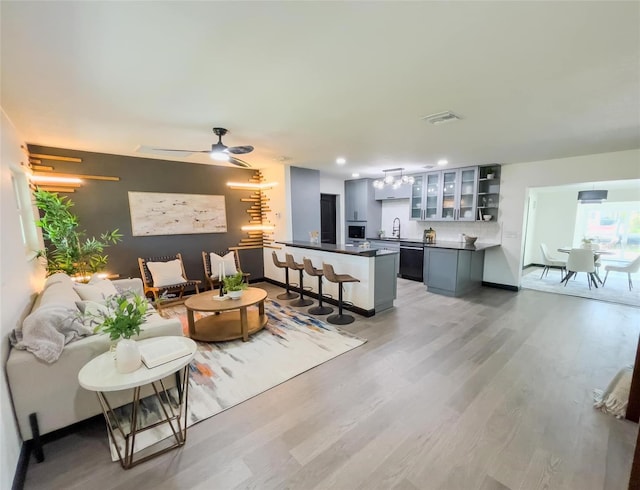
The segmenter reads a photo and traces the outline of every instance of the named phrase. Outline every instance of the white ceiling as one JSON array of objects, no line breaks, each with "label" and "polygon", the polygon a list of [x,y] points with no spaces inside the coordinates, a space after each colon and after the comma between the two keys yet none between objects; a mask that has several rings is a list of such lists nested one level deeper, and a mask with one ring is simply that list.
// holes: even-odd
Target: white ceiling
[{"label": "white ceiling", "polygon": [[[640,148],[640,2],[25,2],[1,1],[1,105],[27,143],[137,156],[140,146],[206,150],[216,140],[210,128],[221,125],[231,131],[223,141],[229,145],[254,145],[256,150],[243,158],[258,168],[285,159],[287,163],[350,176],[352,171],[377,178],[384,168],[401,167],[414,171],[445,157],[455,166],[496,162],[509,163]],[[433,127],[420,117],[447,109],[462,115],[464,120]],[[194,155],[184,161],[209,162],[207,155]],[[343,168],[334,164],[337,155],[349,160]]]}]

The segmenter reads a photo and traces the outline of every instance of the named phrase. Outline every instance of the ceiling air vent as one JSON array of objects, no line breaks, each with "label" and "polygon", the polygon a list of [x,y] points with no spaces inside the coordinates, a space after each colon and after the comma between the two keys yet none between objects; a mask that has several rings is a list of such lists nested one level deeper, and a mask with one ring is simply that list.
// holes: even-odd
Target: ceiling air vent
[{"label": "ceiling air vent", "polygon": [[454,121],[462,119],[460,116],[450,111],[441,112],[422,117],[422,119],[432,124],[437,125]]}]

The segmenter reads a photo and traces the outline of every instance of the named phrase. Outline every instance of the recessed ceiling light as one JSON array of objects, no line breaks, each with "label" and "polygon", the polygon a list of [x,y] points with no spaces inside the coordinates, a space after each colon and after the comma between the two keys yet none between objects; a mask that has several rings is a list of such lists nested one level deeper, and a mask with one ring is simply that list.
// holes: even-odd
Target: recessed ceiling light
[{"label": "recessed ceiling light", "polygon": [[356,172],[354,172],[353,174],[352,172],[352,177],[356,178],[360,176],[360,174]]},{"label": "recessed ceiling light", "polygon": [[346,163],[346,158],[342,157],[338,157],[336,160],[336,164],[341,165],[347,164]]},{"label": "recessed ceiling light", "polygon": [[440,166],[444,166],[448,164],[448,160],[444,159],[441,159],[436,163]]}]

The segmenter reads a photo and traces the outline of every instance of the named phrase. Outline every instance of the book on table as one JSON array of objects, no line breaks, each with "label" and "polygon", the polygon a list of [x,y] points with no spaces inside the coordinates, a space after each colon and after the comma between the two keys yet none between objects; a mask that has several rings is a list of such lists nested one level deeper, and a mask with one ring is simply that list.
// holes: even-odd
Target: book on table
[{"label": "book on table", "polygon": [[153,368],[184,356],[191,354],[190,350],[184,342],[171,338],[166,338],[160,337],[151,342],[147,342],[139,346],[142,360],[147,368]]}]

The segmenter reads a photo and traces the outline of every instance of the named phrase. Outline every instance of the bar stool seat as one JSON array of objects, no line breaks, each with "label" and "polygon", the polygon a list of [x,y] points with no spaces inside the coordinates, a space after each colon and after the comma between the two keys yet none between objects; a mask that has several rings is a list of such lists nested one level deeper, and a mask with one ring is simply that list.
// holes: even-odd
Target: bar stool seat
[{"label": "bar stool seat", "polygon": [[327,321],[332,324],[343,325],[352,323],[355,319],[352,315],[343,314],[343,284],[347,282],[360,282],[360,280],[348,274],[336,274],[331,264],[323,263],[323,273],[327,280],[334,283],[338,283],[339,287],[338,314],[327,317]]},{"label": "bar stool seat", "polygon": [[299,295],[290,291],[289,273],[289,269],[286,263],[279,260],[275,251],[273,251],[272,256],[274,264],[276,267],[285,269],[285,278],[286,292],[281,294],[277,296],[277,299],[286,300],[290,300],[295,299],[299,297]]},{"label": "bar stool seat", "polygon": [[299,278],[300,298],[290,303],[291,306],[302,307],[311,305],[314,302],[310,299],[305,299],[304,295],[303,274],[304,268],[303,264],[296,263],[292,255],[290,254],[285,254],[285,261],[288,268],[292,270],[299,270]]},{"label": "bar stool seat", "polygon": [[327,306],[323,306],[322,282],[323,274],[323,270],[315,268],[312,263],[311,260],[305,257],[303,260],[304,270],[308,275],[318,277],[318,295],[319,301],[318,306],[313,307],[308,310],[308,313],[315,315],[324,315],[329,314],[333,312],[333,308]]}]

